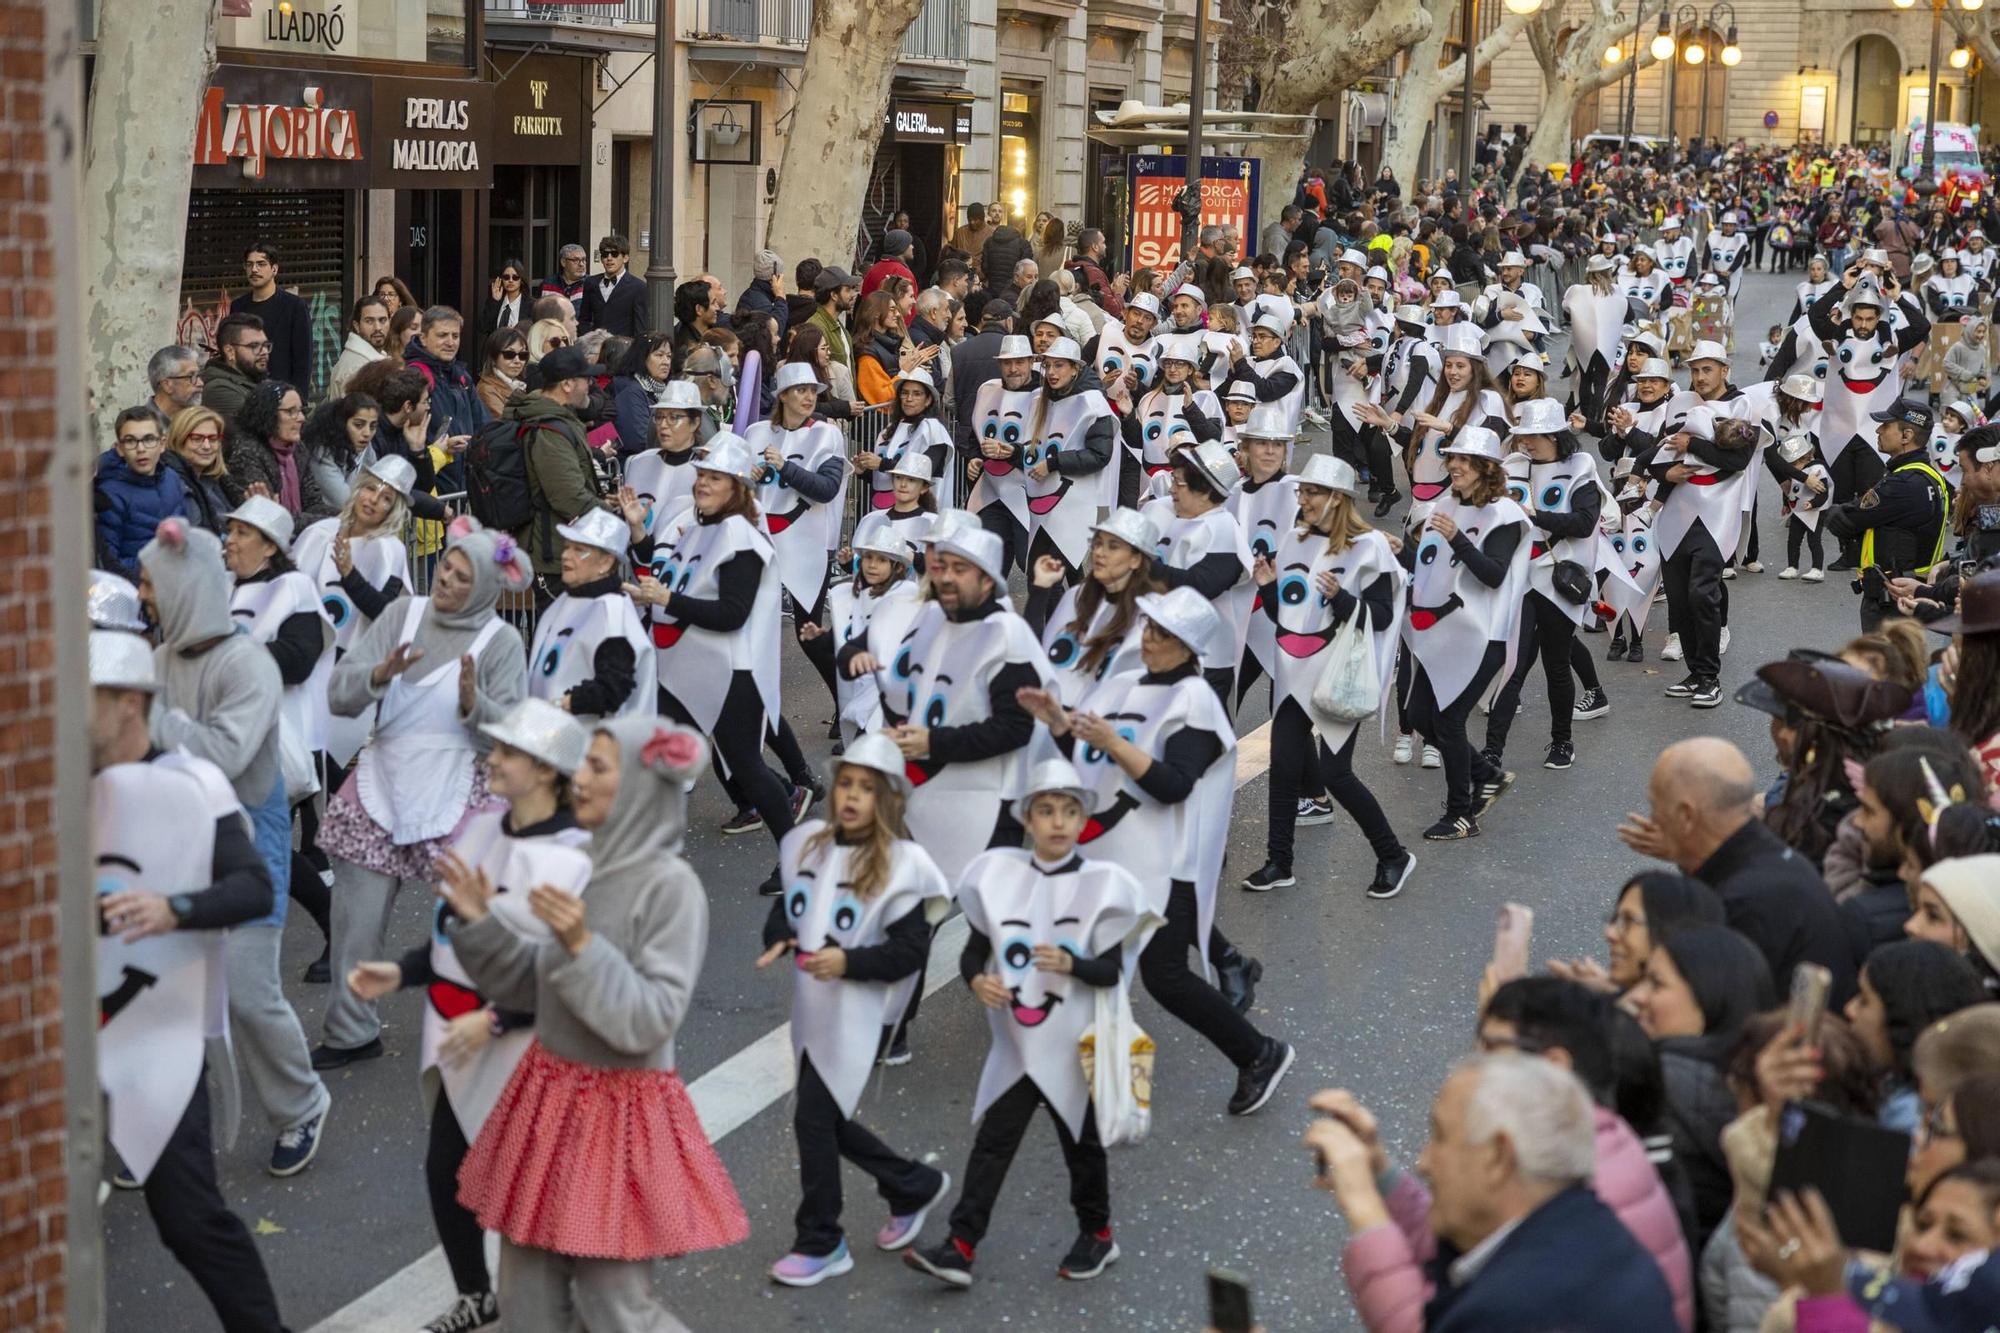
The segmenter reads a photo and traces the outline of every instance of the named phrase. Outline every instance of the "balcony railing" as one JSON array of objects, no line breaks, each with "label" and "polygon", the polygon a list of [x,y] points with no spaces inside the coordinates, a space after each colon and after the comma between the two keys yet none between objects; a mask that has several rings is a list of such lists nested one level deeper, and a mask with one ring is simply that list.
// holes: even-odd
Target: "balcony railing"
[{"label": "balcony railing", "polygon": [[[804,47],[811,32],[812,0],[694,0],[680,8],[683,36],[692,41]],[[484,0],[488,18],[598,28],[632,25],[649,26],[655,21],[657,0],[622,0],[615,4],[577,4],[541,3],[536,0]],[[928,0],[904,38],[900,52],[907,59],[954,63],[965,62],[965,0]]]}]

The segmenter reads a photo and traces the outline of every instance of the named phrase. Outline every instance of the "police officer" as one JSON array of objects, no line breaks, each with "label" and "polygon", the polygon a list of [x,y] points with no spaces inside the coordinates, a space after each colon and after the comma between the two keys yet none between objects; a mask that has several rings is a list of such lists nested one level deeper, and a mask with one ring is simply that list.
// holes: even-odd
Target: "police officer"
[{"label": "police officer", "polygon": [[1922,401],[1905,398],[1870,416],[1877,423],[1876,448],[1888,458],[1883,477],[1858,499],[1828,509],[1826,525],[1843,541],[1860,537],[1861,622],[1864,631],[1872,631],[1881,620],[1894,612],[1894,596],[1887,580],[1928,570],[1943,558],[1949,531],[1949,488],[1929,459],[1928,446],[1933,424],[1933,411]]}]

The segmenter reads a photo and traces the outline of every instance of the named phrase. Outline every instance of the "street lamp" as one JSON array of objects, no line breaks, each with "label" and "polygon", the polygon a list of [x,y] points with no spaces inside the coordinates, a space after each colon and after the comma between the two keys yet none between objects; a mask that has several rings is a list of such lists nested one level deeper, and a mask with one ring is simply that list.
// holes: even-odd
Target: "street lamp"
[{"label": "street lamp", "polygon": [[[1477,0],[1461,0],[1461,33],[1465,67],[1462,89],[1462,125],[1459,175],[1469,218],[1473,207],[1473,182],[1472,175],[1474,128],[1474,95]],[[1544,0],[1503,0],[1506,10],[1517,15],[1532,15],[1542,8]]]},{"label": "street lamp", "polygon": [[1726,17],[1725,43],[1719,57],[1726,65],[1732,66],[1741,61],[1741,52],[1737,44],[1736,17],[1732,6],[1724,0],[1710,7],[1697,44],[1688,48],[1687,55],[1688,63],[1703,65],[1700,94],[1699,137],[1706,142],[1709,105],[1709,74],[1708,47]]},{"label": "street lamp", "polygon": [[[1636,86],[1639,68],[1641,31],[1648,0],[1636,0],[1631,41],[1632,65],[1627,72],[1621,148],[1621,159],[1629,153],[1629,142],[1633,132],[1636,109]],[[1666,33],[1667,16],[1664,3],[1660,15],[1660,33],[1653,38],[1649,48],[1656,60],[1672,59],[1672,36]],[[1606,51],[1606,64],[1614,64],[1624,56],[1621,44]],[[1661,56],[1662,41],[1668,46],[1667,55]]]},{"label": "street lamp", "polygon": [[[1922,162],[1919,176],[1912,187],[1920,196],[1927,198],[1938,191],[1935,169],[1935,132],[1939,66],[1941,58],[1941,37],[1942,15],[1949,0],[1932,0],[1931,46],[1927,98],[1924,118]],[[1963,11],[1974,12],[1983,7],[1984,0],[1956,0]],[[1959,63],[1955,49],[1952,55],[1953,67],[1963,69],[1971,63],[1969,50],[1965,62]],[[1911,8],[1916,0],[1892,0],[1900,8]]]},{"label": "street lamp", "polygon": [[1972,59],[1973,53],[1969,46],[1961,44],[1953,49],[1948,59],[1951,67],[1958,70],[1964,70],[1969,67]]}]

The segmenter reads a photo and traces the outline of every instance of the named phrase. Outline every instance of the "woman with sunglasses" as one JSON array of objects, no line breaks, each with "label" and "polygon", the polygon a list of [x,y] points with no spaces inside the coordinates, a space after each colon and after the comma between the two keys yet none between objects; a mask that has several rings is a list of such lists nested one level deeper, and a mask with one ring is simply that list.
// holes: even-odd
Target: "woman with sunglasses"
[{"label": "woman with sunglasses", "polygon": [[628,460],[654,445],[653,410],[672,377],[673,347],[671,335],[664,333],[648,333],[630,340],[612,365],[611,382],[613,417],[617,433],[616,448],[619,456]]},{"label": "woman with sunglasses", "polygon": [[555,319],[539,319],[528,328],[527,338],[530,363],[537,363],[551,351],[569,345],[572,340],[564,323]]},{"label": "woman with sunglasses", "polygon": [[475,387],[475,392],[495,421],[502,416],[508,399],[515,393],[526,391],[525,375],[529,359],[529,338],[520,328],[509,326],[488,334],[482,347],[480,372]]},{"label": "woman with sunglasses", "polygon": [[527,321],[529,307],[532,303],[525,274],[525,266],[518,258],[508,258],[491,282],[490,296],[480,307],[478,329],[485,332],[495,332],[513,328]]}]

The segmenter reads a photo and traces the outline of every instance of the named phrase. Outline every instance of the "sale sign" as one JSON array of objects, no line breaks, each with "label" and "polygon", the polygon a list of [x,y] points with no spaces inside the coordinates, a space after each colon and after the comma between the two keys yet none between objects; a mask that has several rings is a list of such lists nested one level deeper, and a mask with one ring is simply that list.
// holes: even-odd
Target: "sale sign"
[{"label": "sale sign", "polygon": [[[1145,267],[1167,272],[1180,261],[1182,222],[1173,202],[1186,183],[1186,156],[1135,154],[1127,157],[1128,198],[1131,202],[1131,230],[1127,240],[1127,266],[1134,270]],[[1259,193],[1260,165],[1258,158],[1202,157],[1200,225],[1232,226],[1243,239],[1246,253],[1254,246]]]}]

